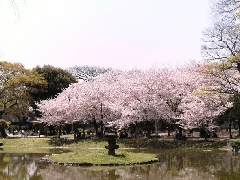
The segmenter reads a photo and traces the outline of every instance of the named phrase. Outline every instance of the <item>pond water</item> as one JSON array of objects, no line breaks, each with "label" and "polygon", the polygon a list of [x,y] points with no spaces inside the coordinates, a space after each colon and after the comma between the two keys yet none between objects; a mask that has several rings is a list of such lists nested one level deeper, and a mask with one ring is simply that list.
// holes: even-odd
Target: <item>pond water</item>
[{"label": "pond water", "polygon": [[40,159],[46,155],[44,154],[14,154],[4,153],[0,154],[0,179],[8,180],[51,180],[91,180],[104,179],[108,180],[123,179],[142,179],[146,180],[159,179],[169,179],[186,180],[190,179],[199,180],[224,179],[239,180],[240,178],[240,154],[232,154],[231,152],[215,151],[206,151],[174,150],[168,151],[155,151],[154,153],[158,154],[160,162],[152,164],[146,165],[127,167],[68,167],[50,164],[41,162]]}]

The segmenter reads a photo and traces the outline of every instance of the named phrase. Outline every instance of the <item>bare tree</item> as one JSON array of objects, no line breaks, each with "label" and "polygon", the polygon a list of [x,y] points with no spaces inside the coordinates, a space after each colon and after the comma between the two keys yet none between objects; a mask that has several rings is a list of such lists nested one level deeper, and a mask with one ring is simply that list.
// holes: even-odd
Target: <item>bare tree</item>
[{"label": "bare tree", "polygon": [[111,68],[104,68],[96,66],[89,66],[85,65],[87,66],[76,66],[68,68],[67,71],[68,71],[73,74],[76,78],[76,79],[86,81],[88,81],[99,75],[107,72],[111,70]]},{"label": "bare tree", "polygon": [[237,16],[237,12],[240,6],[240,1],[238,0],[212,0],[210,1],[211,5],[212,14],[219,17],[221,16],[228,19],[228,20],[232,19],[232,21],[236,20],[238,18]]},{"label": "bare tree", "polygon": [[240,73],[240,58],[238,57],[240,53],[240,20],[239,13],[240,1],[234,0],[228,1],[230,0],[214,0],[212,6],[212,25],[206,29],[203,33],[203,44],[201,49],[204,58],[208,60],[214,60],[219,61],[228,62],[232,68],[237,68]]}]

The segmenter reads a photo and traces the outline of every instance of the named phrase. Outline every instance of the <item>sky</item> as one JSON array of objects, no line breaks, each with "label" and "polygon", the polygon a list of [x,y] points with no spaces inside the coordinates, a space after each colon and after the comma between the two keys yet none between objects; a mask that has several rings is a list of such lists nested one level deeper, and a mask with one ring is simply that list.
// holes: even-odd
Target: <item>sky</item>
[{"label": "sky", "polygon": [[141,69],[145,69],[157,66],[184,66],[194,61],[198,61],[202,60],[200,48],[202,44],[202,31],[210,25],[210,13],[208,0],[174,0],[170,1],[162,0],[15,0],[13,4],[11,0],[0,0],[0,61],[18,62],[23,64],[27,68],[32,68],[36,66],[51,65],[62,68],[85,65],[116,68],[126,70],[136,68]]}]

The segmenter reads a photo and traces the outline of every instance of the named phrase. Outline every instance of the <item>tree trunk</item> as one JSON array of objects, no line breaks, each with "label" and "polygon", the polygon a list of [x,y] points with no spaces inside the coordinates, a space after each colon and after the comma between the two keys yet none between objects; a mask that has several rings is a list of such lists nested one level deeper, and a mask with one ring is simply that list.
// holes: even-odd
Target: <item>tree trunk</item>
[{"label": "tree trunk", "polygon": [[168,136],[172,135],[169,133],[171,133],[170,128],[169,126],[167,130],[168,132]]},{"label": "tree trunk", "polygon": [[208,134],[206,130],[204,131],[206,131],[205,134],[205,141],[208,141]]},{"label": "tree trunk", "polygon": [[229,122],[229,138],[232,139],[232,133],[231,129],[232,125],[232,119],[230,119]]},{"label": "tree trunk", "polygon": [[1,120],[4,113],[3,111],[0,111],[0,118]]},{"label": "tree trunk", "polygon": [[207,130],[203,125],[200,130],[200,138],[204,138],[205,141],[209,140],[208,139],[208,131]]},{"label": "tree trunk", "polygon": [[180,127],[179,127],[179,138],[182,139],[182,134],[183,136],[182,132],[182,128]]},{"label": "tree trunk", "polygon": [[99,136],[98,130],[99,126],[96,121],[94,117],[92,123],[92,124],[95,130],[96,137],[100,137]]},{"label": "tree trunk", "polygon": [[168,137],[171,136],[171,130],[172,128],[170,123],[167,123],[167,125],[164,129],[164,134],[166,129],[167,130],[168,136]]},{"label": "tree trunk", "polygon": [[47,134],[51,136],[54,135],[54,127],[55,126],[51,125],[49,127],[49,134]]},{"label": "tree trunk", "polygon": [[[0,127],[0,131],[1,135],[2,138],[6,138],[7,137],[7,133],[6,133],[5,129],[1,123]],[[4,111],[0,111],[0,118],[1,120],[4,113]]]},{"label": "tree trunk", "polygon": [[95,130],[95,133],[96,137],[100,136],[98,134],[98,127],[95,123],[95,125],[93,125]]},{"label": "tree trunk", "polygon": [[99,137],[102,138],[103,138],[103,127],[104,125],[102,121],[100,123],[100,132]]},{"label": "tree trunk", "polygon": [[240,138],[240,119],[238,119],[238,135]]},{"label": "tree trunk", "polygon": [[61,130],[62,126],[60,123],[59,129],[58,138],[60,139],[61,134]]},{"label": "tree trunk", "polygon": [[0,129],[1,134],[2,138],[6,138],[7,136],[5,129],[5,128],[1,126]]}]

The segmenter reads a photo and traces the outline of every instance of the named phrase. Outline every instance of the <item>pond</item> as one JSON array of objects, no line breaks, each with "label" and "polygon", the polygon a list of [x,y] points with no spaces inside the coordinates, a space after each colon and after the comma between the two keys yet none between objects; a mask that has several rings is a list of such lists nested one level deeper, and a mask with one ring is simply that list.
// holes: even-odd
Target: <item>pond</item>
[{"label": "pond", "polygon": [[123,179],[150,179],[177,179],[181,180],[192,179],[197,180],[206,179],[211,180],[224,179],[240,179],[240,154],[232,154],[231,152],[221,151],[213,151],[173,150],[155,151],[154,153],[158,154],[159,163],[138,166],[126,167],[68,167],[50,164],[41,162],[40,159],[46,155],[44,154],[26,154],[4,153],[0,154],[0,179],[8,180],[12,179],[17,180],[51,180],[55,179],[60,180],[87,180],[104,179],[108,180]]}]

